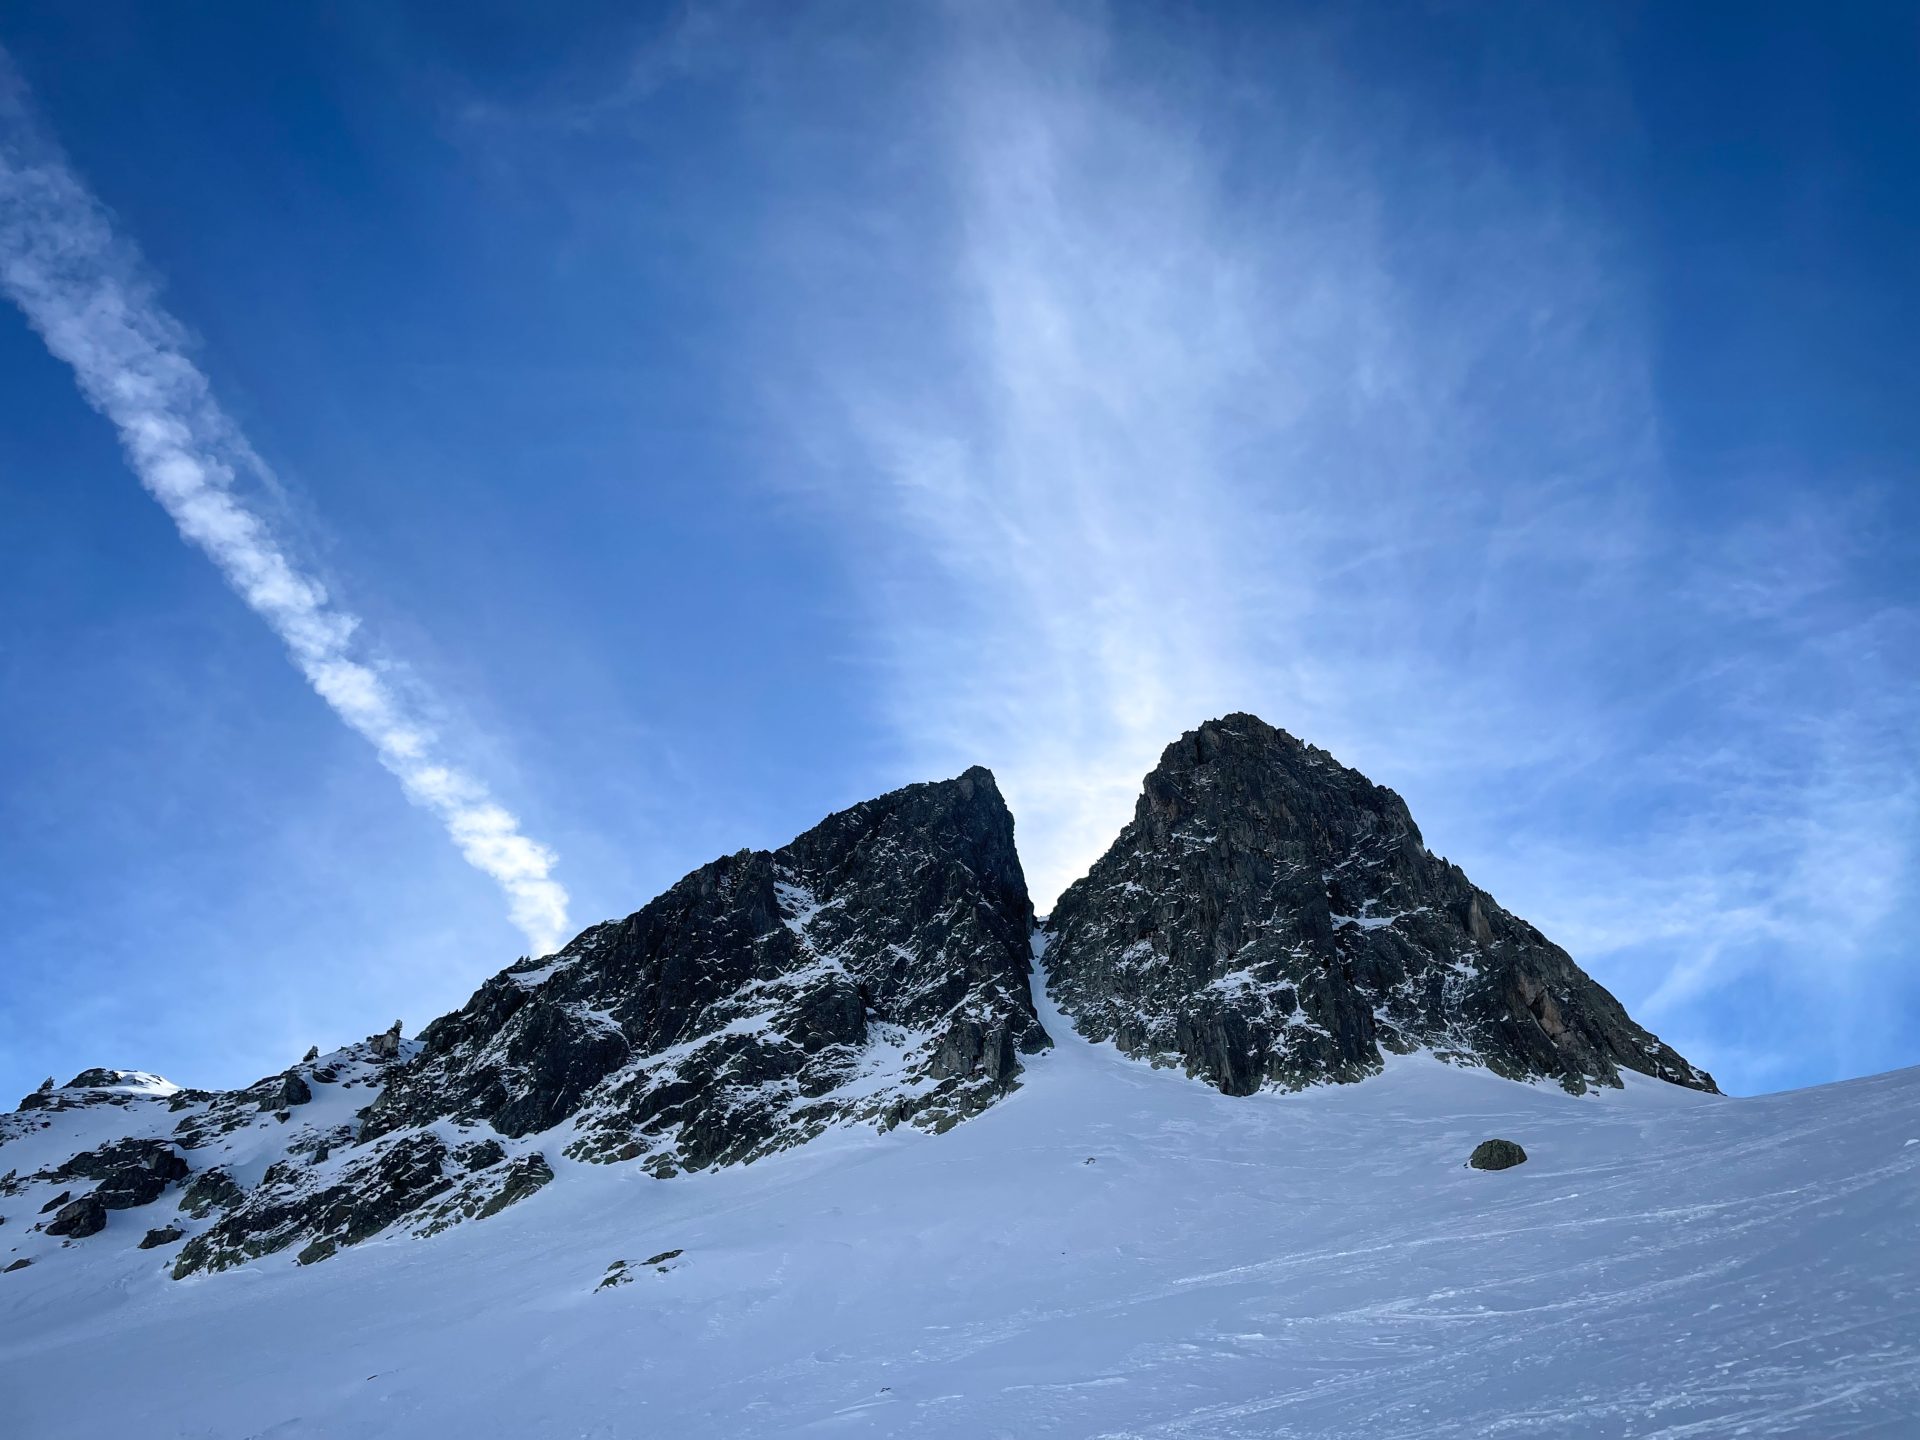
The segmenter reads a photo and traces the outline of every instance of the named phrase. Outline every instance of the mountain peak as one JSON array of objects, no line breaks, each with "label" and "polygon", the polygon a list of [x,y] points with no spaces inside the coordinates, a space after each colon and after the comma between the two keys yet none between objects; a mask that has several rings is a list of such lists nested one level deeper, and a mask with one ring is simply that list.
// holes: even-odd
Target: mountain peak
[{"label": "mountain peak", "polygon": [[[309,1265],[380,1233],[431,1232],[498,1212],[550,1184],[557,1160],[631,1162],[657,1177],[752,1161],[847,1123],[947,1130],[1021,1085],[1026,1057],[1052,1046],[1030,985],[1034,919],[1007,806],[990,771],[976,765],[949,779],[911,784],[831,814],[778,850],[742,850],[699,867],[631,915],[588,928],[554,955],[515,962],[411,1040],[395,1028],[229,1092],[184,1091],[144,1072],[96,1069],[33,1093],[0,1126],[15,1173],[0,1178],[0,1196],[79,1207],[30,1243],[43,1256],[107,1227],[110,1210],[145,1206],[178,1185],[181,1220],[161,1229],[176,1277],[283,1253]],[[1636,1071],[1702,1090],[1713,1082],[1639,1026],[1561,950],[1427,850],[1401,797],[1258,717],[1236,712],[1205,723],[1168,745],[1115,845],[1061,899],[1045,928],[1051,995],[1074,1028],[1144,1060],[1177,1064],[1228,1093],[1368,1078],[1393,1054],[1420,1050],[1517,1079],[1550,1078],[1577,1092]]]},{"label": "mountain peak", "polygon": [[[944,1129],[1017,1086],[1022,1056],[1051,1044],[1035,1015],[1028,982],[1031,906],[1013,842],[1013,820],[989,772],[976,767],[950,780],[913,784],[832,814],[777,851],[743,850],[701,866],[631,916],[589,928],[556,954],[519,963],[489,979],[462,1008],[431,1023],[361,1116],[349,1176],[286,1164],[183,1250],[177,1273],[228,1265],[305,1240],[302,1256],[319,1259],[392,1223],[435,1229],[542,1186],[552,1177],[547,1150],[591,1162],[636,1162],[657,1177],[755,1159],[850,1121]],[[498,1173],[482,1188],[462,1177],[473,1169]]]},{"label": "mountain peak", "polygon": [[1429,853],[1403,799],[1327,754],[1249,714],[1232,714],[1204,724],[1172,743],[1144,782],[1133,820],[1085,878],[1068,888],[1049,918],[1049,971],[1063,1009],[1082,1032],[1159,1063],[1177,1063],[1230,1093],[1364,1078],[1380,1070],[1384,1054],[1426,1050],[1514,1078],[1553,1078],[1577,1093],[1592,1084],[1618,1085],[1623,1068],[1695,1088],[1713,1089],[1712,1080],[1631,1020],[1617,1001],[1535,928],[1507,912],[1456,867]]}]

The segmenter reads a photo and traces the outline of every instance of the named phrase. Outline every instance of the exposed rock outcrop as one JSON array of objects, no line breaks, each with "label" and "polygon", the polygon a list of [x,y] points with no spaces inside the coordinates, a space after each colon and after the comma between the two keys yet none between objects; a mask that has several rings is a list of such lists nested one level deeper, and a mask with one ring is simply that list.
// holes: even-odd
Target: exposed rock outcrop
[{"label": "exposed rock outcrop", "polygon": [[374,1056],[379,1059],[388,1060],[397,1058],[401,1049],[402,1022],[396,1019],[390,1028],[386,1031],[371,1037],[366,1042]]},{"label": "exposed rock outcrop", "polygon": [[258,1108],[262,1110],[278,1111],[309,1103],[312,1098],[311,1088],[298,1070],[290,1070],[279,1076],[273,1077],[266,1090],[259,1098]]},{"label": "exposed rock outcrop", "polygon": [[989,772],[977,768],[951,781],[910,786],[830,817],[777,852],[743,851],[700,868],[633,916],[589,929],[558,955],[516,966],[488,981],[466,1006],[423,1031],[421,1052],[385,1091],[366,1119],[368,1137],[441,1118],[485,1122],[505,1137],[525,1136],[570,1121],[567,1154],[590,1160],[643,1159],[657,1174],[748,1160],[850,1119],[938,1126],[978,1110],[1015,1084],[1021,1055],[1049,1044],[1033,1011],[1028,985],[1031,908],[1013,840],[1013,822]]},{"label": "exposed rock outcrop", "polygon": [[1617,1001],[1535,928],[1505,911],[1456,867],[1429,852],[1402,799],[1319,750],[1246,714],[1201,725],[1167,748],[1117,843],[1061,899],[1048,922],[1046,961],[1054,993],[1079,1030],[1136,1056],[1183,1066],[1229,1093],[1361,1079],[1380,1070],[1384,1053],[1422,1049],[1513,1078],[1551,1077],[1577,1093],[1592,1084],[1617,1085],[1623,1068],[1704,1090],[1713,1080],[1631,1020]]},{"label": "exposed rock outcrop", "polygon": [[46,1234],[79,1239],[98,1233],[107,1226],[107,1208],[95,1194],[87,1194],[65,1204],[45,1226]]},{"label": "exposed rock outcrop", "polygon": [[106,1209],[128,1209],[154,1202],[172,1184],[190,1174],[188,1165],[169,1144],[157,1140],[127,1139],[73,1156],[52,1173],[58,1180],[91,1179],[99,1182],[94,1194]]},{"label": "exposed rock outcrop", "polygon": [[244,1198],[244,1192],[224,1167],[214,1167],[199,1173],[184,1189],[179,1204],[181,1210],[196,1219],[204,1219],[215,1210],[230,1208]]}]

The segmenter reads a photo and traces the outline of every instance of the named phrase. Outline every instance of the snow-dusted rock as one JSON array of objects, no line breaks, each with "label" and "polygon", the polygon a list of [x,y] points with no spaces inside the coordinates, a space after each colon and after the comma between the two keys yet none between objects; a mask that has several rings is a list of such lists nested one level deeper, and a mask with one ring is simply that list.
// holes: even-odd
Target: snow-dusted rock
[{"label": "snow-dusted rock", "polygon": [[641,1160],[657,1174],[743,1161],[803,1141],[829,1125],[854,1119],[939,1126],[976,1111],[1016,1083],[1020,1056],[1049,1043],[1033,1012],[1027,979],[1031,908],[1013,840],[1013,820],[988,772],[977,768],[951,781],[910,786],[830,817],[778,852],[743,851],[700,868],[631,917],[591,928],[554,957],[521,963],[493,978],[460,1010],[424,1030],[421,1054],[396,1077],[367,1116],[368,1137],[444,1119],[485,1123],[510,1138],[558,1129],[567,1154],[587,1160]]}]

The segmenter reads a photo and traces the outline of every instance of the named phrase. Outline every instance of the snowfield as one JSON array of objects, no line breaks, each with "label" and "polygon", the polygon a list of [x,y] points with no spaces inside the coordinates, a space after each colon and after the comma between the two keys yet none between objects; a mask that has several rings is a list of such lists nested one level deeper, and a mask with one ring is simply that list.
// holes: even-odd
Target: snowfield
[{"label": "snowfield", "polygon": [[[1084,1042],[1044,999],[1040,1013],[1058,1048],[1032,1059],[1021,1091],[944,1135],[847,1129],[744,1168],[658,1181],[632,1166],[575,1165],[546,1145],[557,1181],[497,1216],[432,1238],[376,1240],[304,1269],[283,1255],[238,1271],[174,1283],[164,1275],[173,1250],[132,1251],[126,1236],[169,1219],[173,1199],[111,1215],[108,1232],[0,1279],[0,1431],[12,1440],[100,1437],[573,1437],[948,1436],[983,1437],[1920,1436],[1920,1069],[1756,1100],[1713,1097],[1631,1076],[1626,1092],[1581,1098],[1415,1057],[1362,1084],[1235,1099]],[[1474,1144],[1493,1135],[1521,1141],[1530,1163],[1496,1174],[1462,1167]],[[628,1261],[631,1283],[595,1289],[614,1260]]]}]

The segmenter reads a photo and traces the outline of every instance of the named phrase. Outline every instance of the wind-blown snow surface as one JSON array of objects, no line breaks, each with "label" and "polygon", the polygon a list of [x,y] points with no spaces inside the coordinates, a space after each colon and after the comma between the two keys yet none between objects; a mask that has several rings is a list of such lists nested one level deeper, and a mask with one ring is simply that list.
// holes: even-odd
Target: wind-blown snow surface
[{"label": "wind-blown snow surface", "polygon": [[[433,1238],[370,1242],[306,1270],[274,1263],[176,1284],[159,1253],[105,1247],[0,1277],[0,1427],[9,1437],[524,1436],[1525,1436],[1914,1435],[1920,1424],[1920,1070],[1755,1100],[1712,1097],[1629,1076],[1627,1091],[1580,1098],[1414,1057],[1363,1084],[1234,1099],[1088,1044],[1042,1002],[1057,1050],[1034,1058],[1022,1090],[945,1135],[848,1129],[747,1167],[658,1182],[634,1167],[557,1164],[557,1183],[495,1217]],[[1495,1134],[1523,1142],[1531,1162],[1501,1174],[1462,1168],[1471,1146]],[[618,1288],[594,1289],[611,1261],[685,1252]],[[110,1226],[156,1224],[147,1213],[121,1212]]]}]

